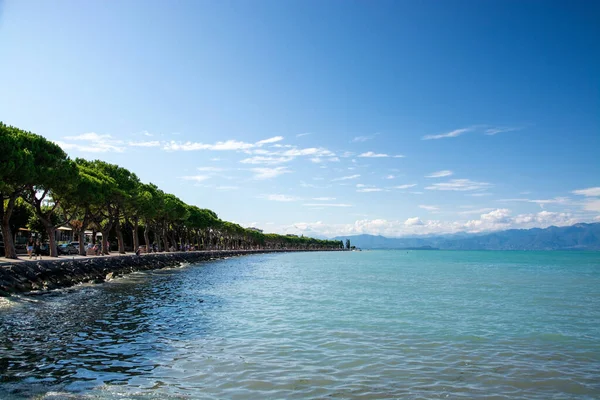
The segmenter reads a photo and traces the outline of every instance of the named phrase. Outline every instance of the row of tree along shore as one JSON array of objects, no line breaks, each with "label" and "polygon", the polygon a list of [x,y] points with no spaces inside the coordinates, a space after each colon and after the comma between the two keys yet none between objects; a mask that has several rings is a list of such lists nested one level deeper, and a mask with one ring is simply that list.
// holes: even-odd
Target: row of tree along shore
[{"label": "row of tree along shore", "polygon": [[[107,241],[112,234],[116,238],[119,253],[125,253],[125,236],[135,250],[141,245],[157,244],[159,252],[171,249],[192,248],[199,250],[263,250],[276,249],[299,250],[335,250],[344,248],[343,241],[325,240],[293,235],[268,234],[219,219],[214,211],[187,204],[172,194],[166,193],[153,184],[141,182],[136,174],[122,167],[99,160],[72,159],[56,144],[39,135],[0,123],[0,214],[6,258],[17,258],[14,239],[14,229],[27,227],[38,231],[49,239],[50,256],[57,256],[56,231],[59,227],[70,227],[78,238],[80,255],[85,255],[85,230],[92,230],[92,242],[101,232],[101,249],[104,254],[108,253]],[[33,217],[22,218],[29,214]]]}]

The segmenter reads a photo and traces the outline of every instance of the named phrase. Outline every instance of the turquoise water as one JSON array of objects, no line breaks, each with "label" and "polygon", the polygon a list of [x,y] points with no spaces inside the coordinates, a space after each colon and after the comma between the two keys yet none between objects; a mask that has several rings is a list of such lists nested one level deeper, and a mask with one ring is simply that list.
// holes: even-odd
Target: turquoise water
[{"label": "turquoise water", "polygon": [[326,398],[372,399],[462,398],[531,399],[600,398],[600,253],[552,252],[365,251],[337,253],[296,253],[248,256],[147,273],[138,273],[103,285],[85,286],[47,296],[17,299],[0,308],[0,398],[56,399],[71,398],[132,399],[161,398],[191,399]]}]

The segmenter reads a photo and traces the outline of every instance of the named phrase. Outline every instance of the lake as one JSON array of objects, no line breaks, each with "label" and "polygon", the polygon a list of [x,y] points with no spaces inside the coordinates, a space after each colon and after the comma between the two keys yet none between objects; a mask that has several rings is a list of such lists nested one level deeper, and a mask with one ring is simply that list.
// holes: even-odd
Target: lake
[{"label": "lake", "polygon": [[410,251],[317,252],[252,255],[130,275],[101,285],[85,285],[43,296],[0,299],[0,398],[5,399],[258,399],[346,398],[350,399],[485,398],[504,399],[600,398],[600,252],[496,252]]}]

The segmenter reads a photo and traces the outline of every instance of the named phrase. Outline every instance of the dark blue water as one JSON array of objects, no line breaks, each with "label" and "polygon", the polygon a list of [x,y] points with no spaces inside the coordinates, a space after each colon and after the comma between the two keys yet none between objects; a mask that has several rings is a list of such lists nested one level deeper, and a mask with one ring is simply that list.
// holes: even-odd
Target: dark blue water
[{"label": "dark blue water", "polygon": [[425,398],[529,398],[533,399],[600,398],[600,253],[516,252],[367,251],[336,253],[297,253],[249,256],[135,275],[101,285],[84,286],[46,296],[4,300],[0,309],[0,398],[50,399],[75,398],[127,399],[166,398]]}]

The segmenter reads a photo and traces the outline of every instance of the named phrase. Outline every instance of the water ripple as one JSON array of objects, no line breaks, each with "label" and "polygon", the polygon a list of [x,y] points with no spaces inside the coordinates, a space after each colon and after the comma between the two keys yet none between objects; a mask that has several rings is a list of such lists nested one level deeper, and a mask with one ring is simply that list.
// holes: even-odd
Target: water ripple
[{"label": "water ripple", "polygon": [[499,399],[600,398],[600,260],[597,254],[581,253],[529,253],[524,261],[511,253],[411,252],[365,252],[263,255],[231,259],[161,271],[139,273],[106,284],[61,291],[49,297],[16,299],[0,310],[0,398],[15,399],[147,399],[348,398],[352,399],[419,398],[490,398]]}]

